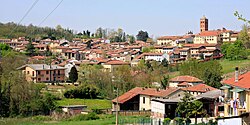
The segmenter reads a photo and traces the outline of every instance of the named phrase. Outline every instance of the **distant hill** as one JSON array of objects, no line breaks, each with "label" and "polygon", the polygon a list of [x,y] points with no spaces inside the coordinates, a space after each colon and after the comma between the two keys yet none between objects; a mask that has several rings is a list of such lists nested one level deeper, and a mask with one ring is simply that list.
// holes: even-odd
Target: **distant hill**
[{"label": "distant hill", "polygon": [[[74,30],[67,29],[63,29],[59,24],[56,28],[44,27],[40,27],[34,26],[31,24],[27,26],[23,25],[17,25],[16,23],[10,22],[10,23],[3,24],[5,23],[0,23],[0,38],[14,38],[23,37],[23,36],[32,38],[41,39],[47,38],[56,39],[64,38],[68,40],[72,40],[73,36],[74,36],[73,31]],[[17,28],[13,31],[11,35],[10,36],[11,31],[17,26]]]}]

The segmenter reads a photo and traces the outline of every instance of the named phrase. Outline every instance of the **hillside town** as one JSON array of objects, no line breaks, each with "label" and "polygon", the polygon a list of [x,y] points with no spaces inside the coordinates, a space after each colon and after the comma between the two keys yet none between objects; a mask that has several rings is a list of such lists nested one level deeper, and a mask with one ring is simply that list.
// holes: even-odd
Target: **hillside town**
[{"label": "hillside town", "polygon": [[[137,34],[137,40],[128,39],[122,42],[115,41],[105,38],[73,38],[72,40],[47,38],[43,39],[31,39],[25,36],[11,39],[0,39],[0,44],[10,47],[10,50],[16,53],[24,53],[28,56],[21,63],[13,56],[8,60],[8,54],[1,50],[0,63],[4,74],[5,66],[10,66],[6,62],[11,63],[11,58],[18,62],[17,67],[13,66],[14,69],[6,74],[1,79],[6,81],[6,76],[13,75],[13,78],[8,81],[15,80],[13,73],[14,71],[23,76],[17,80],[26,82],[44,86],[40,91],[46,91],[53,93],[60,93],[61,96],[57,98],[106,99],[110,103],[110,107],[99,111],[103,114],[115,114],[117,119],[121,116],[141,116],[146,115],[151,119],[148,124],[157,125],[166,125],[170,123],[181,124],[181,119],[187,124],[207,123],[214,122],[222,124],[231,120],[235,120],[239,119],[245,124],[249,124],[250,100],[250,71],[243,69],[242,65],[237,65],[228,69],[233,72],[228,75],[223,74],[217,62],[228,58],[232,59],[226,49],[222,47],[225,44],[233,44],[238,42],[241,31],[234,31],[223,27],[218,29],[208,30],[208,19],[204,16],[200,18],[200,32],[194,33],[190,31],[184,35],[178,36],[161,36],[154,40],[147,37],[146,40],[140,40]],[[73,115],[82,114],[87,114],[96,108],[89,110],[86,103],[73,104],[69,99],[65,104],[58,106],[67,114]],[[54,115],[57,113],[50,111],[53,109],[47,108],[51,110],[43,114]],[[83,94],[76,91],[83,91],[87,93],[86,89],[90,90],[88,94]],[[200,71],[203,76],[195,72],[206,68],[206,71]],[[34,109],[31,114],[41,114]],[[216,77],[215,70],[218,70],[220,76]],[[197,65],[204,65],[203,67],[193,68]],[[30,113],[30,111],[19,110],[21,112]],[[246,58],[240,54],[237,58]],[[218,66],[214,70],[211,66]],[[189,62],[194,63],[187,67]],[[246,33],[250,35],[249,28]],[[184,68],[188,69],[184,73]],[[2,108],[0,112],[5,112]],[[117,120],[116,124],[121,121]]]}]

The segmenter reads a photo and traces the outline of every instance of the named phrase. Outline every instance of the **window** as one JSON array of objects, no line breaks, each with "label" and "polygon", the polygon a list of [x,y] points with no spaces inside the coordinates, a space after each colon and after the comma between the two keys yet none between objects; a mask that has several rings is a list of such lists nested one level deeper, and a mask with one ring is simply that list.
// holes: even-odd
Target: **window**
[{"label": "window", "polygon": [[46,71],[46,74],[49,74],[49,71]]},{"label": "window", "polygon": [[32,71],[32,76],[34,76],[34,71]]},{"label": "window", "polygon": [[60,75],[60,70],[58,70],[58,75]]},{"label": "window", "polygon": [[37,74],[40,75],[40,71],[37,71]]},{"label": "window", "polygon": [[38,81],[41,81],[41,78],[38,78]]},{"label": "window", "polygon": [[29,74],[29,71],[27,71],[27,74]]},{"label": "window", "polygon": [[50,78],[46,78],[46,81],[50,80],[48,79]]},{"label": "window", "polygon": [[145,104],[145,97],[143,97],[143,104]]}]

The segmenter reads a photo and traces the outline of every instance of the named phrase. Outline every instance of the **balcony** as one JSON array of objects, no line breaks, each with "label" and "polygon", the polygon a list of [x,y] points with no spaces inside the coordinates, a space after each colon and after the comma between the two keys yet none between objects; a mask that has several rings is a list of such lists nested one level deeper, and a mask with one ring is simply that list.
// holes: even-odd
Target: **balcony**
[{"label": "balcony", "polygon": [[56,77],[61,76],[65,76],[65,74],[54,74],[52,75]]}]

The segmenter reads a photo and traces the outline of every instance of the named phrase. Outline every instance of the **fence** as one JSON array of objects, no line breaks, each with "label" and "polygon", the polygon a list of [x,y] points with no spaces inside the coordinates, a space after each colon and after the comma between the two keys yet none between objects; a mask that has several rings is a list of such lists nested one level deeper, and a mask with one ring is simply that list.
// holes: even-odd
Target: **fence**
[{"label": "fence", "polygon": [[[118,111],[118,114],[122,116],[150,116],[151,115],[151,111]],[[116,114],[116,111],[110,111],[112,112],[107,114],[114,114],[112,115]]]}]

